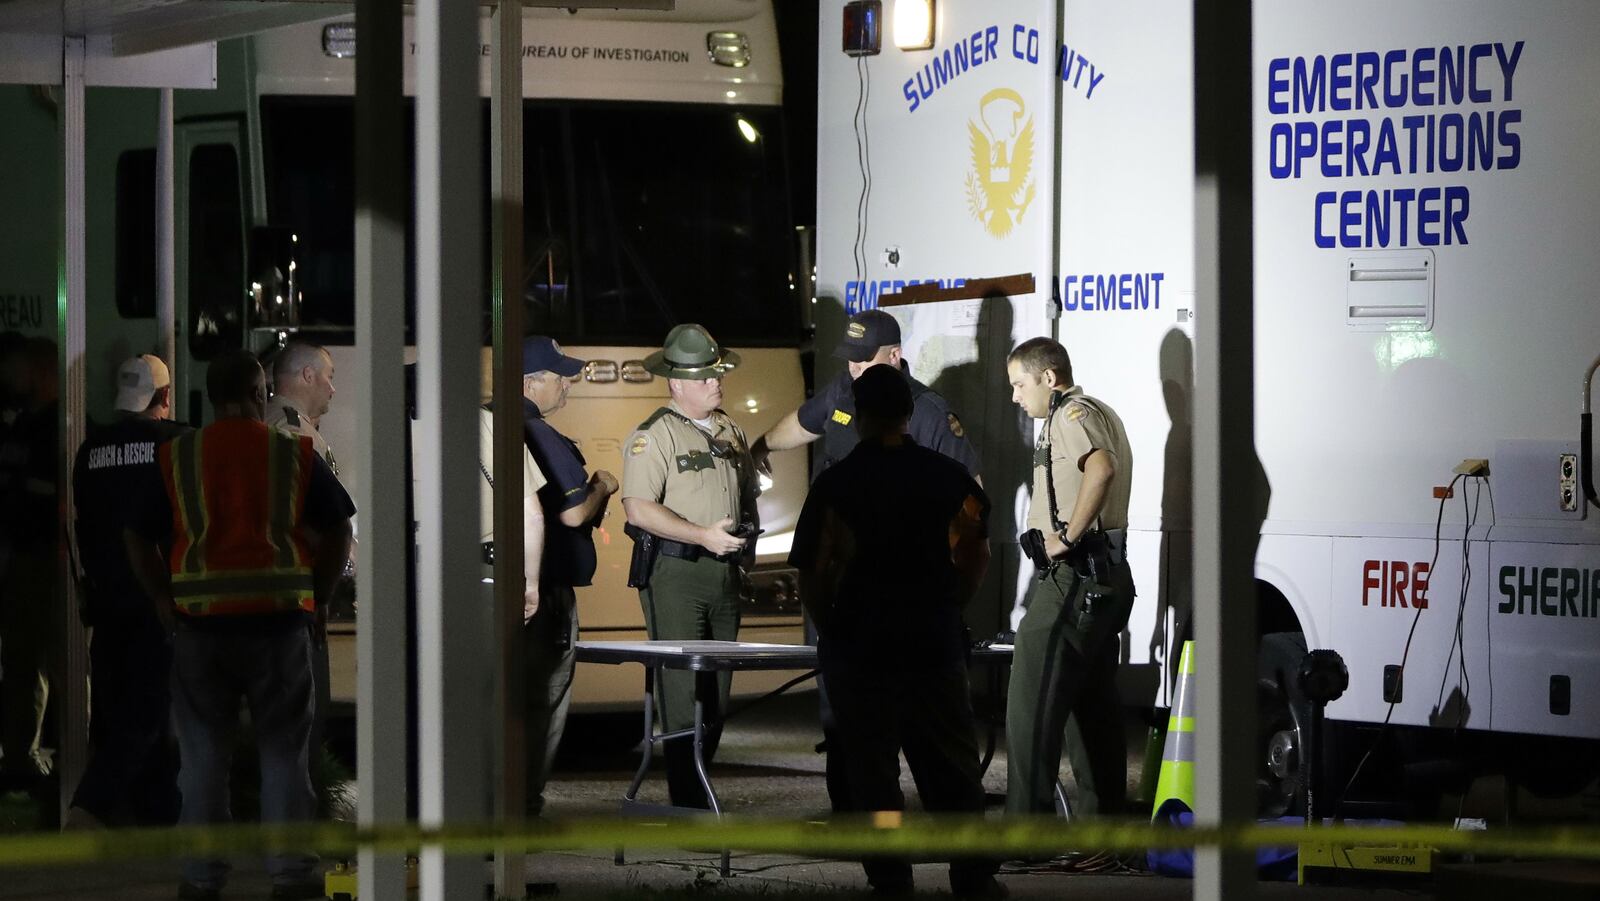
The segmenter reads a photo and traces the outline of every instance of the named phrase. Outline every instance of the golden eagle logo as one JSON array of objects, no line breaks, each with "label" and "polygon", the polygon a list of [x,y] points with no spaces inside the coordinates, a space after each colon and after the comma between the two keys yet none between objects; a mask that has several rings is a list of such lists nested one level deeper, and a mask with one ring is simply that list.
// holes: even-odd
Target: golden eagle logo
[{"label": "golden eagle logo", "polygon": [[972,164],[966,178],[966,194],[969,211],[995,238],[1006,238],[1023,219],[1036,194],[1036,185],[1032,176],[1034,137],[1034,123],[1020,94],[1008,87],[989,91],[979,103],[979,119],[968,123]]}]

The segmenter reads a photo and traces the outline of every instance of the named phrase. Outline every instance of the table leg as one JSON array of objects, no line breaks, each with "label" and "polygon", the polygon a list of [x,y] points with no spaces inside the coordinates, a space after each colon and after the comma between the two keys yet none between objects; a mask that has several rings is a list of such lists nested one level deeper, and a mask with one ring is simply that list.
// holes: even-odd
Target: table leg
[{"label": "table leg", "polygon": [[[717,692],[715,674],[696,672],[693,735],[693,761],[697,777],[705,792],[711,812],[720,818],[722,810],[708,774],[704,759],[705,720],[704,715],[707,691]],[[730,856],[727,850],[721,852],[720,873],[725,878],[730,875]]]},{"label": "table leg", "polygon": [[[624,796],[624,805],[635,801],[649,768],[652,756],[654,741],[653,735],[654,719],[653,687],[655,679],[655,668],[645,665],[645,683],[643,707],[643,735],[641,759],[631,784]],[[614,853],[614,864],[620,866],[625,863],[625,850],[619,846]]]},{"label": "table leg", "polygon": [[650,765],[654,742],[654,716],[653,688],[656,676],[655,667],[645,666],[645,685],[643,707],[643,736],[641,760],[631,784],[625,795],[625,800],[630,802],[636,799]]}]

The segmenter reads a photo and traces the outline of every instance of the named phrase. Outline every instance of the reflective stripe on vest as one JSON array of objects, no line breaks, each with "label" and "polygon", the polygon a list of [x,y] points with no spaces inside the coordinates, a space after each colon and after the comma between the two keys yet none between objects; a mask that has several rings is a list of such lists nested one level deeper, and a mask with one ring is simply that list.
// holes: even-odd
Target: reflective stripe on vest
[{"label": "reflective stripe on vest", "polygon": [[304,505],[314,455],[309,439],[288,435],[249,420],[224,420],[200,431],[176,439],[163,449],[161,461],[173,509],[174,539],[170,559],[174,604],[180,612],[192,616],[245,615],[315,609],[311,561],[298,520]]}]

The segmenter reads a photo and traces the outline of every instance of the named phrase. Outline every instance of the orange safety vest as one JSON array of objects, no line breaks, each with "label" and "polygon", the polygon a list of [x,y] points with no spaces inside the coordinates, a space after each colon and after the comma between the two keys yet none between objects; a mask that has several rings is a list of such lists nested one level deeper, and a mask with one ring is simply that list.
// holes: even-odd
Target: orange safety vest
[{"label": "orange safety vest", "polygon": [[174,604],[179,612],[191,616],[250,615],[315,609],[311,552],[301,521],[314,462],[313,444],[310,438],[285,434],[259,421],[238,418],[221,420],[201,430],[178,437],[160,448],[159,460],[173,516],[173,541],[169,556]]}]

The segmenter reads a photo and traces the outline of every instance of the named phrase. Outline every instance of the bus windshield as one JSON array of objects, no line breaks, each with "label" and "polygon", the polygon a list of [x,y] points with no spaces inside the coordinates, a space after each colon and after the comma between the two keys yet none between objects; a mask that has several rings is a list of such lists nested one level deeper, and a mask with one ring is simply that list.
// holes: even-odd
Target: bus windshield
[{"label": "bus windshield", "polygon": [[[671,325],[701,321],[725,343],[753,346],[794,346],[800,338],[799,312],[791,280],[794,256],[781,117],[778,108],[541,100],[524,103],[524,252],[523,295],[529,328],[575,344],[657,345]],[[266,97],[261,102],[269,222],[298,233],[302,324],[334,344],[354,326],[354,251],[353,102],[350,98]],[[412,196],[407,192],[407,326],[414,312]],[[407,167],[413,166],[412,114],[407,110]],[[484,159],[484,197],[488,197],[487,150]],[[487,106],[484,102],[484,135],[487,148]],[[489,304],[483,306],[487,340]]]}]

